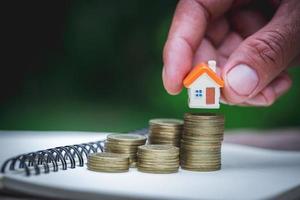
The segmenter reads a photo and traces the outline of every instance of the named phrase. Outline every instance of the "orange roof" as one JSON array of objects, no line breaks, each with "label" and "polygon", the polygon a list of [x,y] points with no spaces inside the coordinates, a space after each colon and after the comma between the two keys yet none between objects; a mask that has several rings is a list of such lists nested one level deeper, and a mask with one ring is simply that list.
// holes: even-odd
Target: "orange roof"
[{"label": "orange roof", "polygon": [[200,76],[205,73],[211,78],[221,87],[225,86],[224,85],[224,83],[222,79],[218,77],[216,73],[210,69],[206,63],[201,63],[199,64],[193,68],[193,69],[186,77],[183,82],[184,86],[187,88]]}]

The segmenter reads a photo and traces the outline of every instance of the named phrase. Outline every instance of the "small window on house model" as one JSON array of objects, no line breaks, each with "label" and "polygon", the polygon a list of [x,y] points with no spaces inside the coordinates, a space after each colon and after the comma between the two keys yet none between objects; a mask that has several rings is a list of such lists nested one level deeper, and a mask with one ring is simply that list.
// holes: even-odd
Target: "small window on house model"
[{"label": "small window on house model", "polygon": [[196,90],[195,91],[195,97],[200,98],[198,97],[202,97],[202,90],[198,89]]}]

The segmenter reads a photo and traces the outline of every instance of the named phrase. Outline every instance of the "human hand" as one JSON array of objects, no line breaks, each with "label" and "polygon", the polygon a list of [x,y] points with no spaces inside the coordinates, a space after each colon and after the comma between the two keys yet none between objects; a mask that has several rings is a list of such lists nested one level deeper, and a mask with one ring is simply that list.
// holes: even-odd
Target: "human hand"
[{"label": "human hand", "polygon": [[[292,83],[290,78],[286,71],[289,65],[297,60],[300,53],[300,4],[298,0],[268,1],[242,0],[180,0],[177,6],[167,40],[164,48],[163,57],[164,64],[163,71],[163,80],[164,86],[170,94],[177,94],[181,91],[183,79],[191,69],[195,65],[203,61],[212,60],[217,60],[217,65],[221,67],[219,73],[225,82],[225,86],[222,91],[222,101],[229,104],[245,105],[250,106],[267,106],[272,104],[275,100],[289,89]],[[268,4],[266,12],[262,12],[259,8],[261,4]],[[269,21],[265,14],[270,14]]]}]

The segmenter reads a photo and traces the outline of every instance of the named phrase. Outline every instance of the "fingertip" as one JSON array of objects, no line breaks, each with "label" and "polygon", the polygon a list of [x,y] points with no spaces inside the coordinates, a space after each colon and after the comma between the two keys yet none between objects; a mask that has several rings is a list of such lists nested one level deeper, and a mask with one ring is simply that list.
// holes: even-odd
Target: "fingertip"
[{"label": "fingertip", "polygon": [[238,104],[240,105],[257,106],[264,106],[262,107],[270,106],[281,96],[289,90],[292,84],[292,80],[291,79],[287,73],[283,72],[281,75],[274,80],[260,92],[255,96],[248,99]]},{"label": "fingertip", "polygon": [[271,84],[275,92],[277,97],[281,96],[282,95],[290,89],[292,85],[292,81],[288,74],[282,74],[282,75],[272,82]]},{"label": "fingertip", "polygon": [[274,103],[275,99],[274,95],[272,95],[272,97],[268,99],[261,93],[258,94],[254,97],[245,101],[245,103],[253,106],[257,106],[264,107],[272,105]]},{"label": "fingertip", "polygon": [[177,80],[173,81],[175,80],[172,81],[172,78],[168,77],[167,72],[166,74],[166,69],[167,68],[163,67],[162,74],[163,83],[164,87],[166,90],[170,95],[176,95],[180,93],[182,88],[182,84],[179,84]]},{"label": "fingertip", "polygon": [[[222,89],[222,93],[227,102],[231,104],[238,104],[243,103],[246,98],[246,96],[238,94],[235,90],[231,87],[232,83],[230,84],[228,80],[228,72],[225,72],[223,70],[221,75],[224,82],[225,83],[223,88]],[[234,86],[236,87],[244,87],[240,84],[236,85]]]},{"label": "fingertip", "polygon": [[226,105],[230,105],[228,101],[226,100],[221,96],[219,101],[221,101],[219,102]]},{"label": "fingertip", "polygon": [[168,94],[172,95],[175,96],[173,95],[177,95],[182,91],[180,90],[175,92],[170,90],[167,90]]},{"label": "fingertip", "polygon": [[178,95],[181,91],[182,88],[181,87],[177,87],[171,86],[167,84],[166,85],[164,81],[164,86],[168,94],[173,95]]},{"label": "fingertip", "polygon": [[164,86],[169,94],[174,95],[175,95],[181,92],[183,79],[190,70],[192,66],[193,51],[187,42],[187,41],[182,38],[169,38],[167,42],[166,43],[163,54],[163,60],[164,64],[163,73],[163,80]]}]

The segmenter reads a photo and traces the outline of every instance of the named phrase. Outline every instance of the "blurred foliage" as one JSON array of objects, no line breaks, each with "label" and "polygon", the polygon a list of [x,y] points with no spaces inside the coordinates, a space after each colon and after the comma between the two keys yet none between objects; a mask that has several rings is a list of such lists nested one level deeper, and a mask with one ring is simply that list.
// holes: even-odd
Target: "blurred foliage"
[{"label": "blurred foliage", "polygon": [[[174,117],[181,118],[185,112],[191,111],[187,106],[187,95],[185,90],[179,96],[169,96],[163,88],[161,77],[162,61],[161,56],[163,46],[177,1],[167,0],[141,1],[137,0],[125,1],[90,1],[72,1],[67,4],[65,15],[60,18],[65,22],[63,27],[60,53],[53,51],[45,51],[42,56],[43,64],[36,70],[29,70],[25,73],[22,85],[18,92],[0,105],[0,129],[65,130],[118,131],[127,131],[147,126],[148,118],[159,117]],[[294,81],[293,88],[273,105],[267,108],[241,107],[222,105],[220,110],[212,110],[212,112],[219,112],[226,115],[226,128],[270,128],[300,125],[300,112],[298,100],[300,96],[299,89],[300,85],[299,68],[290,69]]]}]

